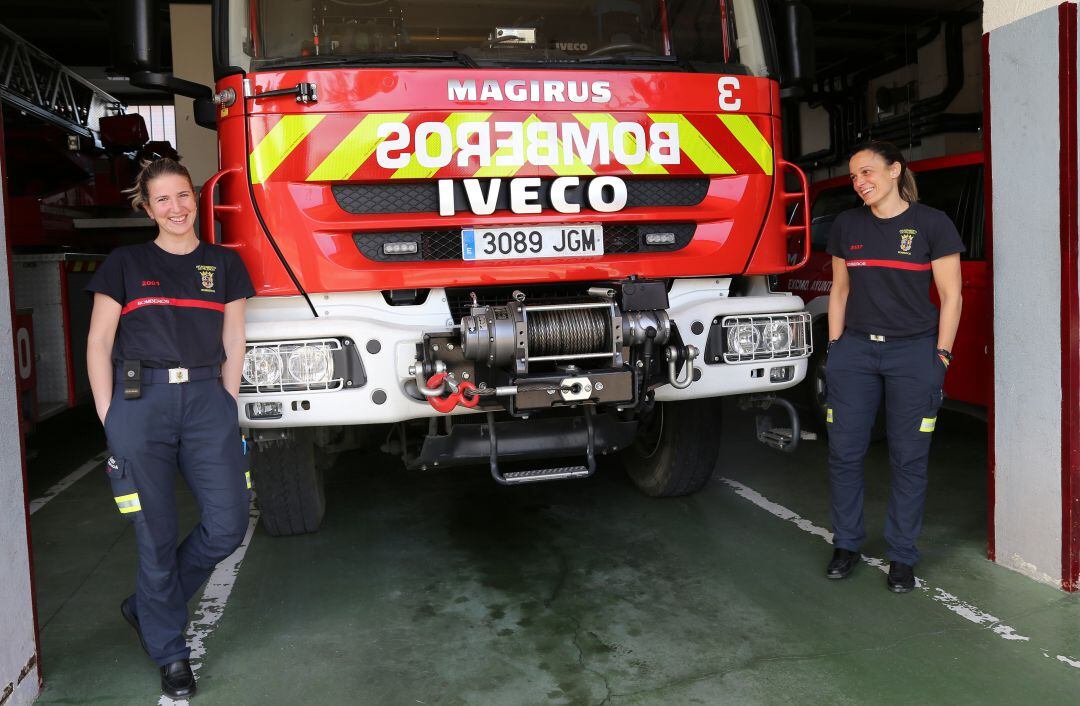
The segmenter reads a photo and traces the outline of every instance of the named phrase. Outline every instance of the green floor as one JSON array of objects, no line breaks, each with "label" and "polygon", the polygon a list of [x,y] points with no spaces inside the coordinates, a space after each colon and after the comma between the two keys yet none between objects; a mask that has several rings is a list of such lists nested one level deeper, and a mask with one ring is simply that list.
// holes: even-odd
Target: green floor
[{"label": "green floor", "polygon": [[[747,422],[730,414],[725,417],[726,453],[713,483],[695,497],[656,502],[639,495],[611,463],[595,479],[505,490],[492,484],[484,469],[428,475],[404,472],[393,460],[377,455],[346,455],[331,476],[327,522],[319,534],[278,540],[256,531],[223,614],[205,645],[197,701],[206,704],[725,704],[1076,703],[1080,682],[1080,652],[1080,606],[1076,598],[989,563],[985,557],[985,424],[943,413],[935,443],[920,576],[928,587],[903,597],[886,592],[882,571],[863,564],[848,581],[828,582],[822,572],[832,547],[808,529],[828,527],[824,443],[808,443],[792,457],[749,443]],[[93,471],[32,516],[46,688],[40,703],[152,704],[158,701],[156,672],[116,610],[133,579],[134,537],[112,507],[104,475]],[[64,429],[89,428],[75,443],[50,443],[48,428],[36,436],[42,451],[31,467],[33,497],[101,449],[100,435],[75,414]],[[881,558],[887,451],[873,450],[867,513],[871,539],[863,552]],[[762,494],[773,513],[743,497],[729,480]],[[782,516],[779,505],[802,516],[802,527]],[[190,500],[183,498],[182,513],[194,522]],[[982,615],[978,624],[960,614]]]}]

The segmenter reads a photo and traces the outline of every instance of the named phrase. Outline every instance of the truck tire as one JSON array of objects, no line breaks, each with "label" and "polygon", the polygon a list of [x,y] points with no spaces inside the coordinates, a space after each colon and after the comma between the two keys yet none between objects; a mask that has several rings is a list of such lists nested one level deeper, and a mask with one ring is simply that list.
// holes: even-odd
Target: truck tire
[{"label": "truck tire", "polygon": [[316,452],[312,432],[306,429],[295,429],[290,439],[262,442],[253,446],[251,465],[254,487],[263,527],[271,536],[290,536],[314,532],[319,529],[325,513],[325,490],[322,464],[316,463]]},{"label": "truck tire", "polygon": [[642,420],[638,436],[633,445],[623,450],[621,454],[626,471],[639,490],[652,497],[672,497],[692,494],[702,489],[712,476],[720,452],[720,424],[721,416],[719,399],[707,398],[677,402],[657,403],[650,415]]}]

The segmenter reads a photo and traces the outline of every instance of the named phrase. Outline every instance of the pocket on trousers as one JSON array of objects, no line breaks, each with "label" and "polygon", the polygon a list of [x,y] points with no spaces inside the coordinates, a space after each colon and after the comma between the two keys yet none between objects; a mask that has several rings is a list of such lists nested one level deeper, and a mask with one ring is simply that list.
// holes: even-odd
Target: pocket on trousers
[{"label": "pocket on trousers", "polygon": [[123,401],[123,394],[118,392],[117,388],[114,388],[114,392],[111,398],[110,405],[102,422],[104,430],[107,432],[110,420],[114,418],[119,411],[120,407],[119,406]]},{"label": "pocket on trousers", "polygon": [[939,388],[943,387],[944,382],[947,374],[948,367],[941,359],[935,351],[934,356],[934,369],[937,374],[938,386]]},{"label": "pocket on trousers", "polygon": [[937,421],[938,413],[943,402],[943,394],[940,388],[931,392],[928,408],[925,416],[920,420],[919,433],[931,433],[935,431]]},{"label": "pocket on trousers", "polygon": [[139,495],[128,463],[126,459],[114,455],[109,457],[106,463],[106,473],[109,478],[115,502],[119,513],[133,518],[142,511]]}]

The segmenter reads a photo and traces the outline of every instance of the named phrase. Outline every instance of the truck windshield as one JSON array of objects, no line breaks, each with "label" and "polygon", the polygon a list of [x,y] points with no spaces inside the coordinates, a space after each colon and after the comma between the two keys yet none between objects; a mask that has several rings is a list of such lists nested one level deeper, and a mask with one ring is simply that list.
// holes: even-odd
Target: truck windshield
[{"label": "truck windshield", "polygon": [[767,24],[761,0],[458,0],[229,0],[229,62],[246,70],[335,65],[378,66],[427,65],[440,62],[489,67],[605,68],[664,68],[771,76],[773,72],[763,32]]}]

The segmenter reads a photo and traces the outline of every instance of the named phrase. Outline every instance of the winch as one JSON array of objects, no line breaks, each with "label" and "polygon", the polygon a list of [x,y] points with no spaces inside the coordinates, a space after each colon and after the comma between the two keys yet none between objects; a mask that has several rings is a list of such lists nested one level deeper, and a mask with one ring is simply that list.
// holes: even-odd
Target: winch
[{"label": "winch", "polygon": [[461,319],[461,335],[466,359],[500,367],[512,366],[515,374],[527,374],[531,363],[592,359],[605,360],[615,367],[623,364],[623,337],[621,312],[612,300],[567,304],[541,304],[531,305],[516,301],[503,306],[477,307]]},{"label": "winch", "polygon": [[479,305],[474,292],[469,314],[462,316],[457,332],[427,334],[421,349],[421,360],[411,369],[419,392],[440,412],[447,412],[459,405],[489,409],[504,408],[511,412],[586,403],[640,406],[650,388],[666,383],[682,388],[692,383],[696,347],[682,345],[678,330],[667,314],[668,300],[664,282],[649,280],[630,280],[605,286],[592,286],[571,301],[533,303],[523,291],[515,291],[505,304]]}]

